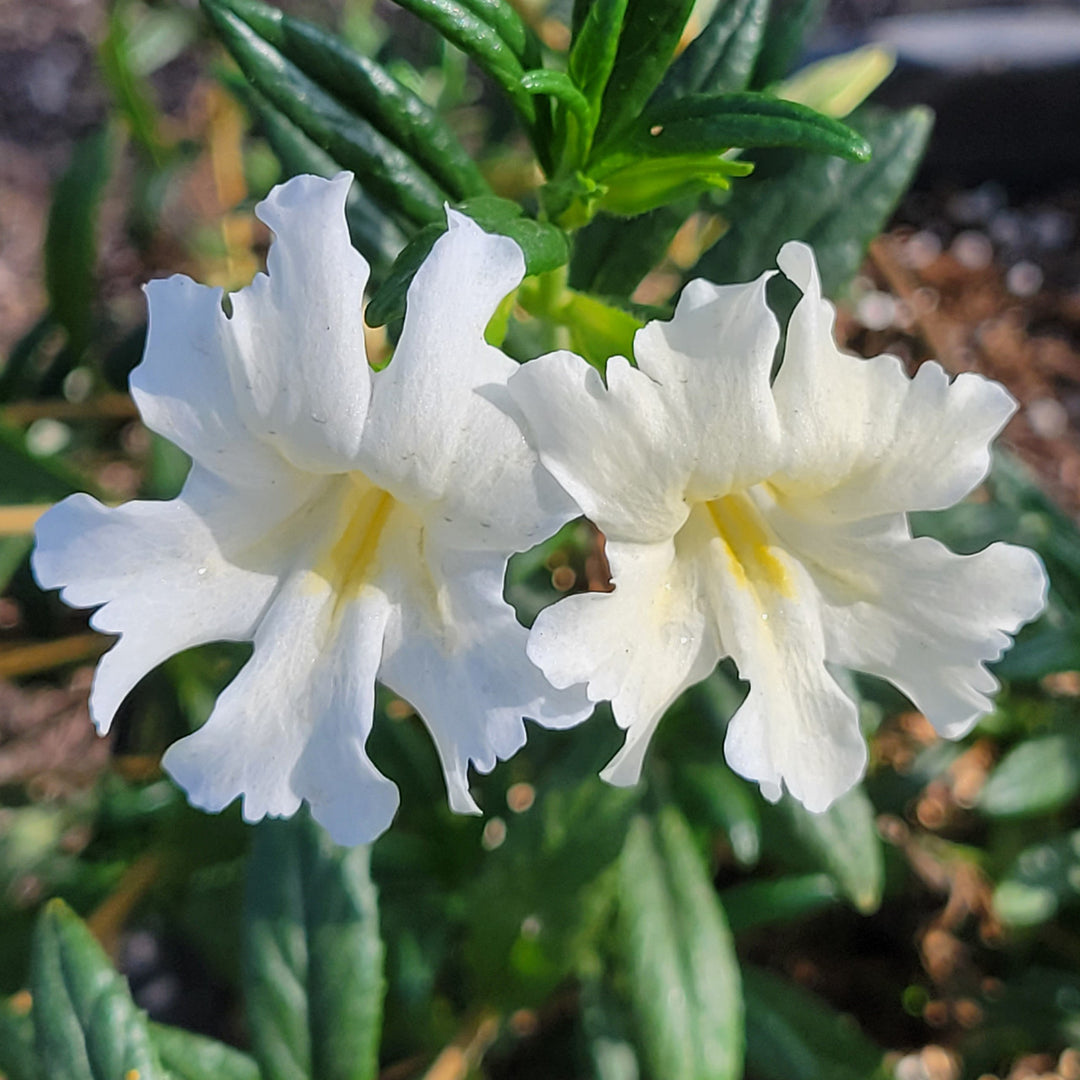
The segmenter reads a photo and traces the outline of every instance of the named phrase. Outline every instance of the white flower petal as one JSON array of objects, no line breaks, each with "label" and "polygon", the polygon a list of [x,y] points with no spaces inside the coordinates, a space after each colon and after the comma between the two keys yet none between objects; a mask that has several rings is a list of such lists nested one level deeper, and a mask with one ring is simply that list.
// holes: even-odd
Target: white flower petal
[{"label": "white flower petal", "polygon": [[192,804],[216,812],[241,795],[245,820],[291,815],[305,798],[336,842],[352,844],[371,840],[387,827],[399,803],[396,787],[375,769],[363,749],[372,724],[375,676],[390,608],[384,596],[373,589],[336,610],[335,596],[325,581],[304,571],[292,575],[256,631],[252,657],[219,699],[210,717],[200,729],[168,748],[162,763],[187,793]]},{"label": "white flower petal", "polygon": [[509,382],[509,392],[528,425],[545,466],[607,537],[617,541],[652,543],[673,536],[688,513],[683,496],[696,448],[695,432],[667,407],[659,387],[647,374],[631,367],[623,357],[614,357],[607,364],[607,387],[597,372],[574,354],[562,352],[540,357],[523,365]]},{"label": "white flower petal", "polygon": [[720,640],[721,651],[734,659],[741,677],[750,683],[749,695],[730,721],[725,741],[725,756],[733,770],[760,784],[766,797],[778,799],[782,785],[811,811],[822,811],[857,782],[866,766],[867,750],[858,725],[857,708],[826,668],[826,645],[817,590],[808,574],[776,542],[746,496],[736,495],[714,509],[699,503],[679,540],[687,558],[696,560]]},{"label": "white flower petal", "polygon": [[497,761],[512,756],[525,742],[524,716],[550,728],[567,728],[586,718],[593,710],[582,689],[555,690],[525,655],[526,630],[517,622],[512,609],[502,598],[506,557],[485,553],[435,549],[425,543],[425,557],[436,580],[426,583],[399,577],[399,607],[387,634],[381,677],[385,684],[415,707],[432,734],[445,773],[450,804],[456,812],[479,813],[469,790],[468,765],[489,773]]},{"label": "white flower petal", "polygon": [[780,432],[776,408],[770,388],[770,377],[780,329],[766,302],[766,285],[772,274],[765,274],[750,284],[717,286],[701,279],[689,282],[683,291],[671,322],[649,322],[636,336],[634,349],[639,368],[662,386],[662,394],[686,430],[695,433],[691,451],[695,463],[687,494],[694,498],[711,498],[754,483],[770,474],[778,463]]},{"label": "white flower petal", "polygon": [[130,373],[131,392],[145,425],[180,447],[198,463],[214,473],[227,475],[233,483],[250,487],[270,483],[280,467],[278,454],[246,427],[238,407],[230,376],[226,321],[221,305],[223,291],[198,284],[179,274],[166,280],[153,281],[145,286],[149,310],[148,336],[143,361]]},{"label": "white flower petal", "polygon": [[437,242],[411,283],[403,332],[390,364],[375,376],[372,409],[364,435],[361,466],[372,479],[414,505],[427,504],[432,521],[440,521],[447,538],[459,546],[524,550],[549,535],[576,513],[568,498],[543,470],[517,424],[496,404],[517,364],[484,341],[483,333],[499,302],[520,283],[525,270],[521,249],[508,238],[486,233],[466,217],[448,209],[448,230]]},{"label": "white flower petal", "polygon": [[990,464],[989,444],[1015,410],[1015,402],[1001,385],[973,374],[962,374],[951,382],[937,363],[923,364],[910,380],[898,359],[885,355],[867,361],[841,352],[833,342],[834,307],[822,298],[812,252],[805,244],[787,243],[777,258],[783,271],[805,292],[789,323],[784,360],[773,387],[786,442],[788,464],[771,482],[807,516],[840,521],[913,510],[945,508],[955,503],[986,477]]},{"label": "white flower petal", "polygon": [[310,472],[339,472],[351,467],[360,443],[370,396],[370,372],[364,348],[362,304],[369,266],[351,244],[343,210],[353,176],[343,172],[330,181],[314,176],[299,176],[275,188],[255,212],[276,234],[268,254],[268,275],[258,274],[252,284],[231,296],[233,313],[226,326],[232,345],[233,380],[239,408],[246,421],[294,465]]},{"label": "white flower petal", "polygon": [[278,582],[274,573],[233,565],[222,553],[219,541],[186,492],[171,502],[134,502],[109,510],[87,495],[73,495],[45,514],[37,524],[37,544],[31,564],[42,588],[62,587],[62,599],[73,607],[100,607],[90,622],[102,632],[121,634],[121,639],[102,659],[95,674],[90,703],[93,718],[100,732],[107,731],[118,706],[139,680],[168,657],[191,646],[215,640],[248,640]]},{"label": "white flower petal", "polygon": [[908,696],[944,736],[959,737],[993,706],[988,696],[999,686],[984,664],[999,659],[1019,627],[1037,616],[1045,604],[1047,580],[1040,560],[1029,550],[998,543],[975,555],[959,556],[930,538],[912,539],[903,520],[897,518],[857,534],[843,529],[811,528],[778,517],[774,524],[785,532],[785,544],[798,552],[814,577],[827,605],[825,616],[829,660],[888,679]]},{"label": "white flower petal", "polygon": [[686,687],[708,675],[720,657],[715,636],[707,625],[700,599],[700,585],[694,576],[695,567],[679,559],[671,542],[656,544],[608,543],[606,549],[615,588],[612,593],[587,593],[570,596],[540,612],[530,634],[529,654],[556,687],[585,682],[592,700],[610,699],[617,724],[628,730],[625,745],[600,775],[620,787],[636,783],[650,738],[665,710]]}]

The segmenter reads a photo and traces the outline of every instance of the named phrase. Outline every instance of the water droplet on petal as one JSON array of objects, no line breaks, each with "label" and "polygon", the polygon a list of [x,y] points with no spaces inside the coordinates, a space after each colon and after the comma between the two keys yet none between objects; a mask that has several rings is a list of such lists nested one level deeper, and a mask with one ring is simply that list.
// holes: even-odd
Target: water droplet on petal
[{"label": "water droplet on petal", "polygon": [[207,567],[203,566],[198,568],[197,573],[200,577],[204,576],[208,573]]}]

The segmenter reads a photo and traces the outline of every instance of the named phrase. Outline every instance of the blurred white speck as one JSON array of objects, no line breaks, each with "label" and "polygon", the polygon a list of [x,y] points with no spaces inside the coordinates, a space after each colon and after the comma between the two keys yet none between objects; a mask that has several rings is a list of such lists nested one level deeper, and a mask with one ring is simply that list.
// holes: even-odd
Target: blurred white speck
[{"label": "blurred white speck", "polygon": [[1043,250],[1057,250],[1065,247],[1071,239],[1073,234],[1072,222],[1068,214],[1061,210],[1049,209],[1034,214],[1030,223],[1036,245]]},{"label": "blurred white speck", "polygon": [[1041,268],[1036,264],[1025,259],[1014,264],[1008,271],[1006,275],[1006,286],[1009,292],[1018,297],[1025,298],[1035,295],[1041,287],[1043,282],[1043,273]]},{"label": "blurred white speck", "polygon": [[487,821],[482,832],[481,843],[485,850],[490,851],[495,850],[505,841],[507,830],[505,822],[501,818],[493,817]]},{"label": "blurred white speck", "polygon": [[869,330],[883,330],[892,324],[896,314],[896,301],[890,294],[879,291],[873,291],[865,294],[857,303],[855,314],[859,322]]},{"label": "blurred white speck", "polygon": [[916,233],[909,238],[903,249],[905,262],[909,268],[919,270],[924,269],[930,265],[941,255],[942,245],[940,238],[934,232],[923,230]]},{"label": "blurred white speck", "polygon": [[520,931],[521,937],[532,940],[538,937],[542,929],[542,924],[540,919],[535,915],[529,915],[524,918],[521,925]]},{"label": "blurred white speck", "polygon": [[64,396],[69,402],[83,402],[88,398],[93,388],[93,375],[88,367],[76,367],[65,376],[62,387]]},{"label": "blurred white speck", "polygon": [[201,565],[197,570],[197,575],[201,577],[206,575],[208,571],[207,567]]},{"label": "blurred white speck", "polygon": [[1049,439],[1062,437],[1068,430],[1068,415],[1064,406],[1053,398],[1040,398],[1030,402],[1026,408],[1027,419],[1033,432],[1040,437]]},{"label": "blurred white speck", "polygon": [[27,75],[26,90],[34,109],[47,115],[58,115],[66,109],[70,96],[72,82],[79,66],[79,55],[73,48],[62,45],[48,50],[34,60]]},{"label": "blurred white speck", "polygon": [[971,270],[985,269],[993,260],[993,245],[987,236],[980,232],[969,230],[960,233],[955,237],[951,246],[951,251],[956,260],[964,267]]},{"label": "blurred white speck", "polygon": [[32,423],[26,432],[26,447],[33,456],[46,457],[56,454],[67,446],[71,437],[71,431],[66,424],[51,418],[40,418]]}]

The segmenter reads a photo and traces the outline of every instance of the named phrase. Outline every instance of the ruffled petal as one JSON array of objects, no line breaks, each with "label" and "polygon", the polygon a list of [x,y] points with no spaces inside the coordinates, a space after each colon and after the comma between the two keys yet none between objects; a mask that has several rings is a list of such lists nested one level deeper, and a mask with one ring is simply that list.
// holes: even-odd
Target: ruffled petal
[{"label": "ruffled petal", "polygon": [[297,467],[310,472],[340,472],[353,467],[368,409],[371,386],[364,345],[362,302],[370,268],[351,244],[343,210],[353,176],[343,172],[332,180],[301,175],[275,188],[255,212],[276,234],[267,256],[268,274],[257,274],[251,285],[231,296],[232,314],[226,325],[232,351],[233,382],[239,409],[248,425]]},{"label": "ruffled petal", "polygon": [[586,593],[570,596],[540,612],[529,636],[529,654],[556,687],[585,683],[591,700],[610,699],[617,724],[627,730],[626,743],[600,775],[613,784],[623,787],[637,782],[650,738],[666,709],[684,689],[708,675],[720,656],[715,636],[706,622],[694,566],[679,559],[672,541],[650,545],[609,542],[606,548],[614,586],[612,593]]},{"label": "ruffled petal", "polygon": [[652,377],[687,432],[692,432],[693,471],[687,492],[691,498],[712,498],[749,485],[771,474],[779,460],[780,425],[770,386],[770,377],[780,329],[765,300],[769,273],[748,284],[717,286],[699,278],[686,285],[670,322],[651,321],[636,335],[634,349],[639,369]]},{"label": "ruffled petal", "polygon": [[966,372],[951,382],[937,363],[922,364],[914,378],[907,377],[899,360],[888,355],[866,360],[842,353],[833,342],[834,308],[823,299],[811,248],[793,241],[781,249],[779,266],[805,293],[790,320],[783,363],[773,386],[787,450],[787,464],[772,482],[803,515],[838,522],[914,510],[940,509],[953,505],[985,478],[990,466],[989,444],[1015,410],[1015,402],[1000,384]]},{"label": "ruffled petal", "polygon": [[445,774],[450,805],[456,812],[480,812],[469,791],[468,766],[486,774],[499,760],[511,757],[525,742],[524,716],[548,728],[567,728],[586,718],[593,709],[581,688],[555,690],[525,655],[527,634],[502,596],[506,559],[499,555],[434,548],[426,541],[424,554],[434,577],[427,584],[399,577],[399,607],[388,631],[381,675],[382,681],[416,708],[434,739]]},{"label": "ruffled petal", "polygon": [[999,686],[985,665],[999,659],[1020,626],[1038,616],[1046,602],[1047,578],[1039,558],[1029,550],[998,543],[975,555],[959,556],[930,538],[912,539],[902,518],[893,519],[862,530],[809,528],[801,522],[777,517],[774,523],[811,572],[824,600],[829,660],[885,678],[904,692],[944,736],[957,739],[993,707],[989,697]]},{"label": "ruffled petal", "polygon": [[561,351],[525,363],[510,380],[509,391],[526,424],[543,463],[589,517],[611,540],[653,544],[673,536],[686,518],[687,508],[683,499],[697,443],[696,434],[685,418],[669,410],[659,386],[644,372],[634,369],[623,357],[612,357],[607,366],[607,386],[596,371],[575,355]]},{"label": "ruffled petal", "polygon": [[719,631],[721,652],[733,657],[741,677],[750,683],[749,695],[730,721],[725,742],[725,757],[736,772],[759,783],[766,798],[779,799],[783,786],[810,810],[821,812],[857,782],[866,766],[867,750],[858,725],[856,704],[846,695],[826,668],[827,658],[820,600],[813,582],[801,565],[779,546],[755,506],[746,496],[734,496],[739,502],[712,508],[705,504],[696,507],[680,538],[681,557],[696,562],[713,622]]},{"label": "ruffled petal", "polygon": [[302,570],[291,576],[255,633],[253,656],[219,698],[210,717],[200,729],[170,747],[162,762],[199,808],[218,812],[240,795],[246,821],[293,814],[304,798],[336,843],[348,844],[370,841],[388,826],[399,802],[396,787],[376,770],[363,750],[372,724],[375,678],[390,607],[382,593],[371,589],[340,607],[325,580]]},{"label": "ruffled petal", "polygon": [[[101,632],[121,635],[120,641],[104,656],[97,669],[90,698],[91,714],[100,732],[106,732],[121,701],[143,676],[174,653],[213,640],[248,640],[279,581],[272,565],[235,565],[222,550],[220,539],[202,511],[198,471],[178,499],[167,502],[133,502],[109,509],[87,495],[72,495],[45,514],[37,524],[37,545],[31,561],[35,575],[42,588],[61,588],[61,598],[73,607],[101,606],[90,621]],[[249,499],[248,512],[257,519],[260,511]]]},{"label": "ruffled petal", "polygon": [[182,448],[204,467],[242,486],[259,486],[277,473],[282,453],[294,466],[319,473],[349,469],[360,442],[370,395],[370,374],[363,346],[362,298],[368,275],[368,265],[350,243],[343,210],[352,175],[343,173],[331,181],[301,175],[274,189],[256,212],[276,233],[268,257],[269,276],[259,273],[251,285],[231,295],[232,318],[222,312],[222,290],[203,287],[180,275],[147,285],[150,325],[143,362],[131,373],[132,394],[147,425]]},{"label": "ruffled petal", "polygon": [[231,349],[222,302],[222,289],[205,287],[179,274],[164,280],[153,281],[145,286],[149,310],[148,338],[142,361],[130,374],[130,389],[145,425],[183,449],[199,465],[240,485],[254,487],[270,483],[280,469],[280,456],[244,424],[230,376]]},{"label": "ruffled petal", "polygon": [[576,512],[569,499],[544,471],[505,407],[505,384],[518,365],[484,341],[483,334],[500,301],[519,284],[525,271],[521,249],[508,238],[486,233],[466,217],[448,209],[448,230],[436,243],[411,283],[403,332],[390,364],[375,376],[372,409],[364,435],[361,466],[372,479],[440,523],[448,541],[462,547],[524,550],[552,533]]}]

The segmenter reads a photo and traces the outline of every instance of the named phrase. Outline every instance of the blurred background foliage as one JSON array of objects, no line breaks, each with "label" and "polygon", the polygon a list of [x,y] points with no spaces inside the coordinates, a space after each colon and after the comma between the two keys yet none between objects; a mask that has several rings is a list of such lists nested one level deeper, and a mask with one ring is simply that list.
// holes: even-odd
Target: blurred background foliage
[{"label": "blurred background foliage", "polygon": [[[932,122],[926,109],[865,103],[892,65],[875,47],[806,68],[801,49],[824,5],[803,0],[560,3],[432,0],[288,3],[286,19],[253,0],[206,0],[204,8],[129,0],[69,6],[14,5],[4,53],[17,80],[3,90],[0,437],[0,1072],[10,1080],[62,1077],[287,1078],[511,1078],[853,1080],[1080,1074],[1080,910],[1080,450],[1075,415],[1080,366],[1073,196],[1015,206],[1004,187],[916,192],[867,255],[916,171]],[[1036,548],[1052,575],[1051,606],[1002,662],[999,706],[965,741],[945,744],[894,690],[853,675],[872,756],[868,780],[821,817],[786,799],[774,807],[723,764],[723,727],[746,690],[729,664],[685,694],[661,725],[638,789],[612,790],[595,776],[621,740],[608,713],[570,734],[531,728],[528,749],[473,784],[483,818],[450,815],[434,750],[408,703],[381,693],[371,756],[403,789],[397,822],[371,849],[335,850],[306,818],[245,827],[236,808],[214,817],[191,810],[158,766],[163,748],[201,722],[249,649],[217,645],[176,656],[139,684],[106,741],[93,736],[85,705],[92,663],[110,643],[34,585],[25,561],[40,508],[77,489],[111,500],[174,495],[187,468],[182,454],[141,427],[125,388],[146,332],[139,283],[175,271],[231,288],[251,280],[268,240],[251,207],[282,176],[347,167],[364,177],[349,202],[350,229],[374,269],[368,347],[374,363],[389,357],[411,275],[438,234],[447,200],[522,243],[532,276],[492,331],[519,360],[567,344],[599,365],[648,317],[663,316],[688,277],[746,281],[792,236],[813,242],[850,346],[1001,377],[1022,403],[990,480],[969,503],[915,523],[963,552],[1002,538]],[[581,521],[512,563],[506,591],[524,622],[562,593],[608,587],[601,537]],[[763,88],[826,114],[826,123],[781,103],[766,118],[746,94]],[[691,94],[736,94],[705,116]]]}]

